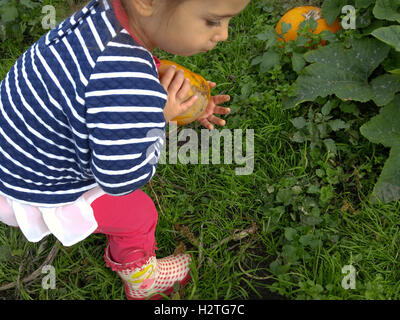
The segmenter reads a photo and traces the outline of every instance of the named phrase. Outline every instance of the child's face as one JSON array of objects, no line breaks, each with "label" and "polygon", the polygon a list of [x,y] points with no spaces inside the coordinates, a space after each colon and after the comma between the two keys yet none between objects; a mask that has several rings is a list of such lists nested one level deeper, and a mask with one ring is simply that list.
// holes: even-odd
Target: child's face
[{"label": "child's face", "polygon": [[[228,39],[228,27],[230,19],[241,12],[248,4],[251,0],[188,0],[180,4],[172,13],[167,14],[165,9],[159,7],[149,19],[146,24],[146,30],[145,35],[150,46],[157,47],[167,52],[183,56],[188,56],[211,50],[220,42]],[[169,0],[164,0],[166,6]],[[151,18],[153,23],[149,23]]]}]

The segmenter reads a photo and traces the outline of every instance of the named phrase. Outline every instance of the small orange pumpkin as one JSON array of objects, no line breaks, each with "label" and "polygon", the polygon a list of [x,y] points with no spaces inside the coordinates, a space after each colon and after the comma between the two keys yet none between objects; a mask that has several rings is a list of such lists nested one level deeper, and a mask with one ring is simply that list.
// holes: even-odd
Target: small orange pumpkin
[{"label": "small orange pumpkin", "polygon": [[211,93],[209,85],[207,81],[200,75],[191,71],[188,69],[174,62],[167,60],[161,60],[161,64],[159,68],[159,77],[161,78],[165,73],[169,66],[173,65],[179,70],[184,71],[184,76],[190,80],[191,86],[186,98],[188,99],[197,94],[198,98],[194,104],[184,113],[171,120],[177,122],[177,125],[180,126],[190,123],[194,121],[204,112],[206,108],[209,103],[211,97]]},{"label": "small orange pumpkin", "polygon": [[[328,30],[334,33],[338,32],[341,28],[338,18],[332,25],[328,25],[327,21],[322,17],[322,11],[320,8],[313,6],[300,6],[292,9],[285,13],[279,21],[275,29],[276,33],[281,36],[282,30],[282,22],[285,22],[287,24],[291,24],[291,29],[287,33],[283,35],[283,40],[280,36],[277,40],[287,42],[291,40],[296,40],[298,35],[297,31],[301,23],[307,19],[312,18],[317,21],[318,25],[313,32],[314,34],[318,34],[325,30]],[[325,45],[325,41],[322,41],[321,45]]]}]

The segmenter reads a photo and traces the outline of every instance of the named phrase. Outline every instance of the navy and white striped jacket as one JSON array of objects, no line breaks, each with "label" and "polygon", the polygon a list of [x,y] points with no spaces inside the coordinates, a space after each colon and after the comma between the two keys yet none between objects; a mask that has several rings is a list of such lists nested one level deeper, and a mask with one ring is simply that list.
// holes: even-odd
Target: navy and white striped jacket
[{"label": "navy and white striped jacket", "polygon": [[113,195],[124,195],[136,190],[148,182],[154,174],[163,143],[166,124],[163,111],[168,95],[159,82],[157,68],[152,54],[134,40],[118,21],[111,5],[105,0],[92,0],[89,4],[43,36],[19,58],[0,84],[0,194],[32,205],[48,207],[71,203],[86,191],[98,185],[107,193]]}]

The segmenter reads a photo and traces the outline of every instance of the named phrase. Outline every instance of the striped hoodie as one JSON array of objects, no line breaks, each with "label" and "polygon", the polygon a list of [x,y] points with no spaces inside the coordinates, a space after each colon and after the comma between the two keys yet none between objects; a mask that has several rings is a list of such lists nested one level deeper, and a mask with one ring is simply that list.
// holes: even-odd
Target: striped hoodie
[{"label": "striped hoodie", "polygon": [[159,81],[155,57],[131,36],[128,30],[122,25],[114,7],[106,0],[92,0],[90,3],[43,36],[20,57],[0,84],[0,194],[13,199],[36,206],[51,207],[73,202],[86,191],[98,185],[107,193],[113,195],[125,195],[145,185],[154,175],[164,140],[164,134],[166,125],[163,110],[168,96]]}]

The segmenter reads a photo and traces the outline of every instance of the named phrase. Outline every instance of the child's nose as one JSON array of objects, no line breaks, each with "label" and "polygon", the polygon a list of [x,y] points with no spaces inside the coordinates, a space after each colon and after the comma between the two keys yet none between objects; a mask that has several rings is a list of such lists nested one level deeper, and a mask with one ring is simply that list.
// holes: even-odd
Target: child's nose
[{"label": "child's nose", "polygon": [[229,35],[228,30],[228,26],[224,28],[223,27],[223,31],[221,35],[221,40],[219,41],[226,41],[228,38],[228,33]]},{"label": "child's nose", "polygon": [[214,36],[213,41],[214,42],[216,43],[226,41],[228,38],[228,25],[226,26],[224,26],[219,29],[217,34]]}]

